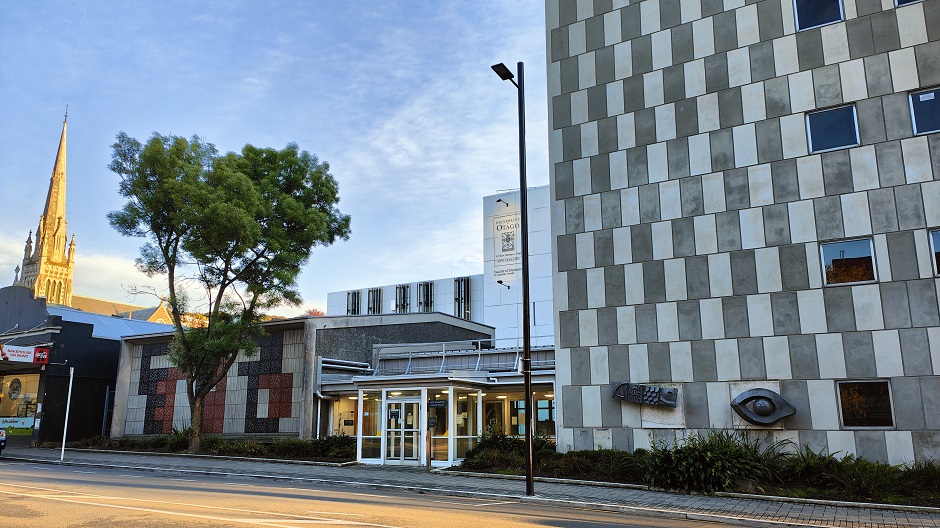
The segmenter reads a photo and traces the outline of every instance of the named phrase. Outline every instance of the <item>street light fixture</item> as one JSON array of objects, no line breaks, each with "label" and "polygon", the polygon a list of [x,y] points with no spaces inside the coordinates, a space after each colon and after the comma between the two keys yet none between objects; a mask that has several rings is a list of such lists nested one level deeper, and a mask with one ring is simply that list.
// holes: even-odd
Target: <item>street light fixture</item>
[{"label": "street light fixture", "polygon": [[502,62],[491,67],[502,80],[509,80],[517,89],[518,101],[520,187],[520,219],[521,241],[522,294],[523,364],[525,415],[526,481],[526,495],[534,495],[534,480],[533,431],[534,409],[531,379],[531,365],[529,301],[528,240],[526,164],[524,84],[524,62],[517,62],[518,82],[514,80],[513,74]]}]

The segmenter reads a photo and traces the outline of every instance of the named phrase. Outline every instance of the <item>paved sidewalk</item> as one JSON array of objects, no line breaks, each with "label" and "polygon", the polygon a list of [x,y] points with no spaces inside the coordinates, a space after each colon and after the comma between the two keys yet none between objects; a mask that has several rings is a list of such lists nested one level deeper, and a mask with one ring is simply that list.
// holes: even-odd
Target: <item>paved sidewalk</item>
[{"label": "paved sidewalk", "polygon": [[[888,527],[940,528],[940,509],[889,507],[882,508],[816,501],[798,502],[754,499],[746,496],[706,496],[677,494],[636,489],[555,481],[549,482],[537,481],[535,485],[536,497],[526,497],[524,482],[518,480],[428,472],[420,468],[356,465],[342,467],[255,460],[66,450],[65,464],[162,472],[221,475],[234,477],[316,482],[343,486],[385,488],[447,495],[500,497],[526,501],[547,502],[662,517],[697,519],[749,526]],[[59,450],[14,447],[4,450],[2,458],[11,463],[15,460],[59,464]]]}]

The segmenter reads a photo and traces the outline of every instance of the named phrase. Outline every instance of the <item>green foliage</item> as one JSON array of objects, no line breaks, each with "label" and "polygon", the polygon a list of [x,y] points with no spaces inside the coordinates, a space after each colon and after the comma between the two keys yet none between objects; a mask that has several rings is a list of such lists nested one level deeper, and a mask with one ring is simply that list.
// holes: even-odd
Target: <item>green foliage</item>
[{"label": "green foliage", "polygon": [[172,431],[167,437],[165,445],[166,449],[172,452],[180,452],[186,450],[189,446],[190,440],[194,430],[190,427],[185,427],[181,428],[173,427]]},{"label": "green foliage", "polygon": [[[247,144],[240,153],[219,154],[213,145],[191,138],[154,134],[145,145],[121,132],[114,145],[110,169],[121,177],[119,192],[128,200],[121,209],[108,214],[111,225],[122,235],[145,238],[137,263],[143,273],[166,275],[169,295],[167,303],[177,331],[169,353],[171,362],[185,374],[193,428],[190,449],[198,452],[202,426],[202,402],[206,394],[224,377],[240,350],[252,354],[263,310],[285,303],[296,305],[301,300],[295,283],[314,246],[325,246],[349,236],[349,217],[338,212],[338,186],[325,163],[291,143],[282,150],[256,148]],[[177,286],[186,279],[204,290],[208,322],[203,328],[184,330],[181,317],[188,312],[186,292]]]}]

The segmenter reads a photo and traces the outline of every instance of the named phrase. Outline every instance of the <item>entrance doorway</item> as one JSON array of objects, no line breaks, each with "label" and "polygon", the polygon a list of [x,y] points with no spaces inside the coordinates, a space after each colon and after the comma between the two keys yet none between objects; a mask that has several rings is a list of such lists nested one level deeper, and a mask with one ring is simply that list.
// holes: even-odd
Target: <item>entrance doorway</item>
[{"label": "entrance doorway", "polygon": [[420,401],[397,401],[391,400],[386,403],[386,449],[385,464],[420,464],[421,442],[419,413]]}]

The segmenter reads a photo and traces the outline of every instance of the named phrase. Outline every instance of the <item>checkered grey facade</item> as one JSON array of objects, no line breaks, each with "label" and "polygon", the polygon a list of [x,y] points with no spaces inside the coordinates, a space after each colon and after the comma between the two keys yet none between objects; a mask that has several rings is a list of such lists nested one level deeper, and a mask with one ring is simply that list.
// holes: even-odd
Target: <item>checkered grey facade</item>
[{"label": "checkered grey facade", "polygon": [[[558,441],[561,450],[601,448],[633,449],[705,429],[766,429],[774,439],[787,439],[813,448],[895,463],[940,457],[940,315],[937,278],[927,233],[940,223],[940,134],[914,136],[908,93],[940,84],[940,0],[926,0],[898,7],[890,0],[842,0],[845,21],[796,32],[792,0],[546,0],[557,355]],[[887,429],[848,429],[841,426],[836,384],[837,380],[889,380],[895,425]],[[818,244],[854,237],[872,238],[878,281],[854,286],[824,286]],[[844,103],[856,104],[860,146],[818,154],[809,153],[804,113]],[[742,422],[731,410],[730,399],[754,386],[775,389],[797,408],[796,414],[767,429]],[[637,405],[610,397],[611,384],[627,381],[680,387],[678,409]]]}]

